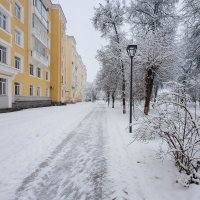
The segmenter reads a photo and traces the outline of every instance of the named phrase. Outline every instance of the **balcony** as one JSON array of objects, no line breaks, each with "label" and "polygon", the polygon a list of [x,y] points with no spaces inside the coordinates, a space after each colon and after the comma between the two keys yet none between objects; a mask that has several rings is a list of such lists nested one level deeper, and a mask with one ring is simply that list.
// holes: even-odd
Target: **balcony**
[{"label": "balcony", "polygon": [[49,65],[49,59],[48,58],[43,56],[36,51],[34,51],[36,50],[32,51],[32,58],[35,63],[36,64],[41,66],[42,67],[48,67]]},{"label": "balcony", "polygon": [[4,63],[0,62],[0,73],[1,73],[7,76],[13,76],[15,75],[20,71]]},{"label": "balcony", "polygon": [[39,19],[45,27],[48,31],[49,29],[49,25],[48,21],[46,21],[42,15],[40,13],[36,7],[34,7],[33,10],[34,13]]},{"label": "balcony", "polygon": [[40,32],[37,32],[39,31],[35,28],[34,27],[32,33],[45,47],[49,48],[48,34],[47,36],[44,40],[43,36],[42,38]]}]

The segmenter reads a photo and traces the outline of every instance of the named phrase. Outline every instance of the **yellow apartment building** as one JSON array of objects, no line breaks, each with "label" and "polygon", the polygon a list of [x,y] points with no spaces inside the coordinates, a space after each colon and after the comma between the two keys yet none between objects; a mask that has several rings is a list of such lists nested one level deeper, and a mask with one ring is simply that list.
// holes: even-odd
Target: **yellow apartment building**
[{"label": "yellow apartment building", "polygon": [[81,102],[82,100],[82,96],[81,92],[82,90],[81,85],[82,79],[81,81],[82,75],[81,77],[82,73],[82,59],[80,55],[78,55],[77,65],[78,63],[77,67],[78,65],[78,69],[77,72],[78,70],[77,75],[77,89],[76,98],[77,102]]},{"label": "yellow apartment building", "polygon": [[[0,108],[9,108],[14,107],[21,108],[41,106],[51,105],[50,92],[50,25],[51,27],[50,19],[50,15],[51,1],[49,0],[5,0],[0,0],[0,39],[1,43],[0,50],[0,100]],[[5,73],[5,68],[9,71]]]},{"label": "yellow apartment building", "polygon": [[25,108],[51,105],[51,103],[59,105],[68,102],[84,101],[84,89],[86,82],[87,72],[81,58],[77,52],[76,47],[76,42],[74,36],[66,36],[66,25],[67,21],[60,4],[52,4],[51,0],[0,0],[0,109],[9,108]]},{"label": "yellow apartment building", "polygon": [[12,2],[3,0],[0,0],[0,109],[5,108],[11,108],[12,106],[12,82],[15,76],[18,72],[18,71],[13,65],[13,49],[12,51],[13,43],[13,30],[14,28],[12,24],[13,9]]},{"label": "yellow apartment building", "polygon": [[83,63],[81,56],[78,53],[76,47],[76,41],[74,37],[66,35],[65,38],[65,46],[67,54],[66,55],[66,92],[66,101],[69,102],[77,102],[84,101],[85,99],[85,92],[86,86],[87,72],[86,67]]},{"label": "yellow apartment building", "polygon": [[50,66],[51,76],[50,82],[51,84],[50,89],[50,93],[52,100],[53,104],[62,104],[66,102],[65,96],[66,92],[66,65],[65,67],[66,59],[65,59],[67,52],[66,54],[65,45],[65,37],[66,25],[67,21],[60,5],[58,4],[53,4],[51,7],[51,62]]},{"label": "yellow apartment building", "polygon": [[85,65],[82,65],[81,76],[81,95],[82,99],[80,100],[85,101],[86,99],[86,91],[87,77],[87,69]]},{"label": "yellow apartment building", "polygon": [[77,76],[77,56],[76,45],[76,41],[74,37],[72,36],[65,35],[65,40],[66,58],[66,63],[65,61],[66,69],[66,102],[71,103],[76,102],[76,94]]},{"label": "yellow apartment building", "polygon": [[77,93],[76,98],[78,102],[80,102],[85,101],[86,97],[86,88],[87,72],[86,67],[83,63],[82,59],[80,55],[78,55],[78,62],[77,60],[78,65],[77,80]]}]

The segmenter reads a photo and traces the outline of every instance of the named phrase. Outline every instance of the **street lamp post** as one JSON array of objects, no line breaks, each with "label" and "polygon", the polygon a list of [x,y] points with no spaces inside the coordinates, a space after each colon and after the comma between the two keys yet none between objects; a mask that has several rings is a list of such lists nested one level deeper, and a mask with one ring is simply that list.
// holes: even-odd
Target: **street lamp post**
[{"label": "street lamp post", "polygon": [[133,58],[135,55],[137,49],[137,45],[128,45],[127,47],[127,51],[128,55],[131,59],[131,66],[130,81],[130,114],[129,129],[129,133],[132,133],[132,109],[133,97],[132,82],[133,82],[132,77],[133,71],[132,66],[133,68],[132,64],[133,66]]}]

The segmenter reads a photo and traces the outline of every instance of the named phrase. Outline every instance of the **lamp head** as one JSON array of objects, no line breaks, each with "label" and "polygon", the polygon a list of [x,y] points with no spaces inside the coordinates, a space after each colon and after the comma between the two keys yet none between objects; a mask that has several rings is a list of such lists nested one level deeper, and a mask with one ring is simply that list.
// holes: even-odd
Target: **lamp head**
[{"label": "lamp head", "polygon": [[127,52],[129,57],[134,57],[136,53],[137,47],[137,45],[128,45],[127,48]]}]

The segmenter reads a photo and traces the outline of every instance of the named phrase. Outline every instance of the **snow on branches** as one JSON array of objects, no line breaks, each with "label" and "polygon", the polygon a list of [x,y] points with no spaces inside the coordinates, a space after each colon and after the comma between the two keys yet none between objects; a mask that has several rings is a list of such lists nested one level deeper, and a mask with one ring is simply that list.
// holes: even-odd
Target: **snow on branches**
[{"label": "snow on branches", "polygon": [[168,91],[160,94],[154,106],[155,110],[153,114],[149,116],[144,118],[143,123],[136,129],[136,133],[134,136],[135,139],[142,141],[147,141],[157,137],[160,137],[165,143],[168,147],[167,154],[170,154],[175,159],[175,164],[178,168],[180,172],[184,172],[185,176],[183,185],[188,185],[193,183],[200,184],[200,129],[199,124],[194,118],[188,107],[188,103],[190,99],[186,93],[185,86],[174,82],[171,82],[166,85],[170,86]]}]

